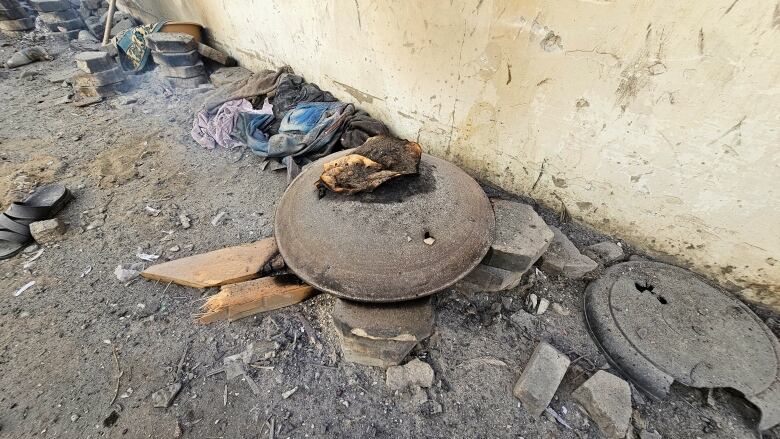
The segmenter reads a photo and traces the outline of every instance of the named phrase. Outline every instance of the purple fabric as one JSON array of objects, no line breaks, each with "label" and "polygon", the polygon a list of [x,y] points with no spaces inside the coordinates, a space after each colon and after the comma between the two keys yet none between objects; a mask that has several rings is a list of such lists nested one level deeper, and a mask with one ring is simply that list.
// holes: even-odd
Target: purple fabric
[{"label": "purple fabric", "polygon": [[240,141],[230,136],[233,130],[239,113],[253,111],[251,103],[245,99],[238,100],[228,101],[221,105],[213,115],[207,111],[203,110],[197,114],[193,122],[193,127],[191,131],[191,135],[196,142],[206,149],[213,149],[218,145],[228,149],[243,145]]}]

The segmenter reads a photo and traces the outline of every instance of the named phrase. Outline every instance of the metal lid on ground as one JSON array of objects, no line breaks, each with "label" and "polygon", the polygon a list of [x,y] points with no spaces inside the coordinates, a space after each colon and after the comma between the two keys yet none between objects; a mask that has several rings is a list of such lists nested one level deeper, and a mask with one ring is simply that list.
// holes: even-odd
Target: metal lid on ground
[{"label": "metal lid on ground", "polygon": [[342,151],[313,162],[292,182],[280,200],[275,217],[275,234],[279,249],[288,267],[303,280],[318,289],[346,299],[370,302],[391,302],[409,300],[438,292],[455,283],[472,270],[485,255],[492,242],[495,219],[489,200],[477,182],[456,166],[446,161],[426,154],[422,155],[418,175],[402,176],[386,182],[372,192],[346,195],[329,192],[320,200],[316,185],[325,163],[350,152]]},{"label": "metal lid on ground", "polygon": [[690,272],[675,266],[649,261],[633,261],[612,266],[598,279],[589,285],[585,294],[585,316],[592,335],[611,362],[640,388],[660,399],[667,394],[673,381],[697,388],[729,387],[739,391],[762,411],[761,429],[766,429],[780,422],[780,345],[769,329],[743,303],[711,286]]}]

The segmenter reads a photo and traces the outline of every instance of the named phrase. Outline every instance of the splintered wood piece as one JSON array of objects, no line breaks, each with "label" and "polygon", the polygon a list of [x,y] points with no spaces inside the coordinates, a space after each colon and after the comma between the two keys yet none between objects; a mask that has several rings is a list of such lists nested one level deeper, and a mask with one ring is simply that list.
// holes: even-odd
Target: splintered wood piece
[{"label": "splintered wood piece", "polygon": [[290,275],[274,277],[266,277],[254,280],[223,286],[218,294],[209,297],[202,307],[204,313],[197,318],[203,324],[225,319],[233,321],[262,312],[268,311],[292,305],[303,301],[317,293],[311,286],[302,283],[297,277]]},{"label": "splintered wood piece", "polygon": [[252,243],[223,249],[183,258],[152,266],[140,273],[142,277],[163,282],[171,282],[181,285],[199,288],[204,288],[224,285],[246,281],[259,277],[267,263],[279,253],[274,236]]}]

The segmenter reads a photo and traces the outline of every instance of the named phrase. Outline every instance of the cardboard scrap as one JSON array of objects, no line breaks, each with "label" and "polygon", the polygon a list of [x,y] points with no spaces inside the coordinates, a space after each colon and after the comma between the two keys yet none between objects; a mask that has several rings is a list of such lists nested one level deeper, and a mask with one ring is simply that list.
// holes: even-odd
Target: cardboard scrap
[{"label": "cardboard scrap", "polygon": [[171,282],[181,285],[199,288],[219,286],[251,280],[261,276],[266,266],[278,255],[278,250],[274,236],[253,243],[231,247],[183,258],[152,266],[140,273],[143,278],[165,282]]},{"label": "cardboard scrap", "polygon": [[218,293],[208,298],[202,307],[204,312],[197,316],[200,323],[206,324],[221,320],[233,321],[259,313],[284,307],[301,302],[316,294],[316,290],[310,286],[303,283],[296,277],[292,275],[282,275],[284,276],[266,277],[249,281],[223,286]]}]

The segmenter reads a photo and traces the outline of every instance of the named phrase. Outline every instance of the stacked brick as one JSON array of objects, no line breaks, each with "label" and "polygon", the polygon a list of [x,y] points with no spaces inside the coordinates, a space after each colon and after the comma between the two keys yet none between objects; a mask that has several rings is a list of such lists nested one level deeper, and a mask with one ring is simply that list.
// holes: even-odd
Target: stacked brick
[{"label": "stacked brick", "polygon": [[182,88],[196,88],[202,84],[208,83],[205,67],[198,52],[198,43],[192,36],[182,33],[173,33],[157,32],[146,37],[146,41],[151,51],[153,59],[159,67],[161,73],[173,87]]},{"label": "stacked brick", "polygon": [[39,15],[50,31],[56,34],[60,34],[70,40],[76,39],[80,30],[85,29],[85,24],[78,12],[68,0],[30,0],[32,7],[38,11]]},{"label": "stacked brick", "polygon": [[16,0],[0,0],[0,31],[11,34],[21,33],[34,29],[35,25],[35,17],[30,16],[27,10]]},{"label": "stacked brick", "polygon": [[93,35],[99,39],[102,39],[105,26],[105,21],[102,17],[107,11],[108,8],[105,0],[82,0],[79,9],[79,13],[84,21],[88,29]]},{"label": "stacked brick", "polygon": [[129,91],[129,84],[126,80],[126,75],[109,54],[105,52],[96,51],[94,52],[82,52],[76,55],[76,63],[79,70],[72,78],[74,87],[79,94],[85,97],[108,97]]}]

